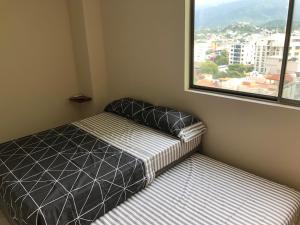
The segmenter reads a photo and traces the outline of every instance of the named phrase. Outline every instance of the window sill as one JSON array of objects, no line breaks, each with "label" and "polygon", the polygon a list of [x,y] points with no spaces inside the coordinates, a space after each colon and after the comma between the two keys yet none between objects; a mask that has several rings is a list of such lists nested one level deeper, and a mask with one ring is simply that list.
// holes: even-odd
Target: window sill
[{"label": "window sill", "polygon": [[267,106],[277,107],[286,109],[290,109],[300,111],[300,107],[296,106],[288,105],[281,103],[279,103],[275,101],[259,99],[252,97],[246,97],[236,96],[232,94],[222,94],[210,91],[199,90],[197,89],[188,88],[184,91],[191,93],[203,95],[217,97],[222,98],[239,101],[252,103],[259,104]]}]

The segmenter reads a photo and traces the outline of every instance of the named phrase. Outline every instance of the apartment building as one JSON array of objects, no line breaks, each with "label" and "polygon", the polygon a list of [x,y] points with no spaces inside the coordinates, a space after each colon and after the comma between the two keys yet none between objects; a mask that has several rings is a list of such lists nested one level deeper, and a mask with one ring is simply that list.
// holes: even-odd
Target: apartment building
[{"label": "apartment building", "polygon": [[254,64],[255,46],[252,42],[246,44],[240,43],[236,44],[232,44],[231,47],[229,55],[229,64],[239,64],[250,65]]}]

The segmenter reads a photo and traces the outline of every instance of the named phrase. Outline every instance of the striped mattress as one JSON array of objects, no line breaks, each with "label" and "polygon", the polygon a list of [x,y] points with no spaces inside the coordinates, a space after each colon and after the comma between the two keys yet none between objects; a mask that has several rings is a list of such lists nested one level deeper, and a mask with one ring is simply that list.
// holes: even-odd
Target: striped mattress
[{"label": "striped mattress", "polygon": [[180,140],[174,137],[148,127],[138,124],[133,121],[127,119],[111,113],[102,113],[95,116],[73,123],[78,127],[90,133],[114,146],[123,150],[139,158],[145,162],[147,181],[148,179],[148,184],[152,182],[157,172],[189,153],[199,146],[201,142],[201,135],[198,136],[186,142]]},{"label": "striped mattress", "polygon": [[295,225],[299,216],[300,202],[300,193],[286,187],[245,172],[196,153],[191,157],[176,166],[158,178],[146,189],[140,192],[127,201],[97,220],[93,225],[147,225],[172,225],[242,225]]}]

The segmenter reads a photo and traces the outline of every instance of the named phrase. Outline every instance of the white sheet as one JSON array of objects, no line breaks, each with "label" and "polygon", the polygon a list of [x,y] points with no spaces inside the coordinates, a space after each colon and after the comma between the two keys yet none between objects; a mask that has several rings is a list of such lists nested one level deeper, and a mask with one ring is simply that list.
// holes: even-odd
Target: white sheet
[{"label": "white sheet", "polygon": [[182,141],[177,138],[136,123],[127,119],[111,113],[102,113],[75,123],[74,124],[82,129],[115,146],[141,159],[145,162],[148,181],[148,184],[153,181],[156,172],[162,169],[190,152],[200,145],[201,141],[201,135],[198,136],[186,142]]},{"label": "white sheet", "polygon": [[121,225],[153,225],[221,225],[296,225],[299,216],[300,208],[300,194],[294,190],[245,172],[214,160],[196,153],[195,155],[186,160],[156,179],[151,186],[135,195],[127,201],[105,215],[92,225],[112,225],[116,224]]}]

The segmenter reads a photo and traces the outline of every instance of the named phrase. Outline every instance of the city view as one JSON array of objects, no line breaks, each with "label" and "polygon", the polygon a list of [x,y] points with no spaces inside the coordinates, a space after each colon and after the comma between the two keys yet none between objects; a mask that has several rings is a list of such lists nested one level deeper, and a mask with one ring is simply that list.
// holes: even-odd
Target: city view
[{"label": "city view", "polygon": [[[278,93],[284,47],[287,16],[288,14],[288,0],[283,0],[196,0],[195,11],[195,28],[194,59],[194,85],[265,95],[277,97]],[[296,0],[296,6],[289,49],[289,53],[284,85],[283,97],[296,100],[300,100],[300,12],[300,7]]]}]

